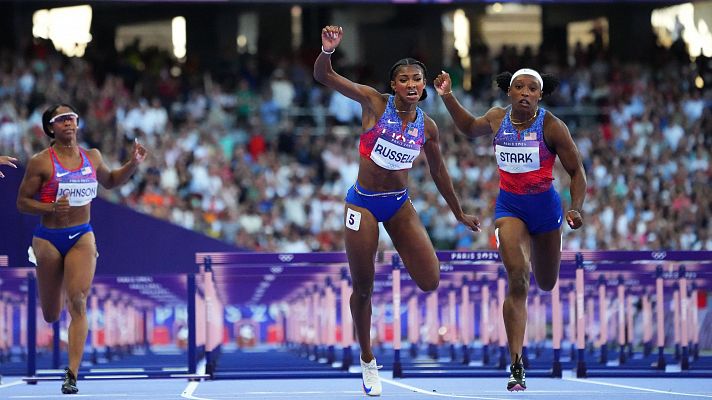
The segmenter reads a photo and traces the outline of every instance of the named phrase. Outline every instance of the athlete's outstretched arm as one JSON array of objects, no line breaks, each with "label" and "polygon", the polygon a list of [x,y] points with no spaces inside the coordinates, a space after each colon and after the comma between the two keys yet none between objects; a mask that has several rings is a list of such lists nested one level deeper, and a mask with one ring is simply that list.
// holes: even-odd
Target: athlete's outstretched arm
[{"label": "athlete's outstretched arm", "polygon": [[587,183],[585,172],[580,154],[572,138],[568,128],[564,122],[549,113],[545,126],[545,138],[547,142],[554,150],[571,179],[570,190],[572,200],[571,209],[566,212],[566,218],[567,222],[572,229],[577,229],[583,225],[582,211],[583,203],[585,198]]},{"label": "athlete's outstretched arm", "polygon": [[90,151],[92,160],[97,168],[97,181],[104,187],[108,189],[112,189],[125,183],[130,178],[147,155],[147,151],[144,146],[135,141],[132,148],[131,159],[119,168],[110,170],[103,160],[103,157],[98,149],[94,149]]},{"label": "athlete's outstretched arm", "polygon": [[458,221],[462,223],[472,230],[477,232],[481,231],[479,218],[464,213],[453,187],[452,182],[443,159],[439,142],[439,133],[436,123],[429,117],[425,118],[426,141],[423,147],[427,159],[430,173],[439,191],[445,200]]},{"label": "athlete's outstretched arm", "polygon": [[[16,158],[8,156],[0,156],[0,165],[7,165],[14,168],[17,168],[15,164],[13,163],[18,161]],[[0,178],[4,178],[4,174],[0,171]]]},{"label": "athlete's outstretched arm", "polygon": [[350,98],[360,103],[362,107],[368,108],[371,112],[376,109],[375,105],[379,103],[384,103],[382,95],[376,90],[369,86],[358,84],[340,75],[334,71],[331,62],[331,53],[336,50],[343,37],[343,28],[336,26],[327,26],[322,29],[321,35],[323,51],[319,55],[315,61],[313,75],[316,81],[339,92],[345,96]]},{"label": "athlete's outstretched arm", "polygon": [[475,117],[461,105],[452,92],[452,84],[450,76],[447,72],[443,71],[434,79],[434,87],[444,103],[456,126],[462,133],[471,138],[487,135],[491,135],[493,132],[491,125],[493,118],[493,114],[497,112],[497,108],[490,109],[483,117]]}]

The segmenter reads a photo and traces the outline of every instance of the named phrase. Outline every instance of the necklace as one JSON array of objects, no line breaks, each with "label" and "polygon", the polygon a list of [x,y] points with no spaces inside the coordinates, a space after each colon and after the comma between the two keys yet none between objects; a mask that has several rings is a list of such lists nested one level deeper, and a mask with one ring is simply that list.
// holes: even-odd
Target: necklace
[{"label": "necklace", "polygon": [[409,113],[417,111],[415,110],[399,110],[394,108],[397,113]]},{"label": "necklace", "polygon": [[76,144],[68,145],[60,144],[56,142],[52,145],[57,149],[62,148],[70,149],[74,149],[78,147]]},{"label": "necklace", "polygon": [[510,108],[509,114],[511,123],[515,125],[522,125],[530,122],[536,118],[538,114],[538,106],[533,116],[528,119],[529,120],[519,122],[515,121],[512,117],[512,111]]}]

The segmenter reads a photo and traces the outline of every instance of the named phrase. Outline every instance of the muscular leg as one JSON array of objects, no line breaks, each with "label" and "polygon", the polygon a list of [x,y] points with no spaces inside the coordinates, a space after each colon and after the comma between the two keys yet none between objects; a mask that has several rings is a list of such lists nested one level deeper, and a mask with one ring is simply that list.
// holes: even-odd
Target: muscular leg
[{"label": "muscular leg", "polygon": [[378,223],[373,215],[367,209],[347,204],[345,213],[348,220],[348,208],[361,214],[360,224],[357,231],[348,227],[352,225],[347,219],[345,230],[345,247],[349,264],[350,272],[353,282],[353,292],[350,298],[350,307],[355,328],[361,351],[361,359],[368,363],[374,358],[371,347],[370,332],[371,325],[372,307],[371,299],[373,290],[375,271],[374,261],[378,246],[379,233],[378,228]]},{"label": "muscular leg", "polygon": [[83,235],[79,241],[66,254],[64,262],[64,270],[68,308],[71,318],[68,333],[69,367],[77,377],[88,332],[88,324],[86,312],[86,301],[89,294],[95,271],[96,263],[96,248],[94,234],[90,232]]},{"label": "muscular leg", "polygon": [[532,266],[537,284],[542,290],[551,291],[556,283],[559,275],[561,252],[561,228],[538,234],[532,236]]},{"label": "muscular leg", "polygon": [[526,305],[530,279],[530,268],[529,255],[531,238],[523,221],[512,217],[503,217],[496,220],[499,239],[499,251],[508,275],[508,288],[503,307],[503,317],[509,345],[510,356],[512,361],[522,354],[523,342],[528,315]]},{"label": "muscular leg", "polygon": [[384,226],[389,234],[397,251],[410,275],[422,291],[429,292],[438,288],[440,277],[439,263],[435,254],[433,246],[411,202],[407,201],[392,218],[385,222]]},{"label": "muscular leg", "polygon": [[62,300],[63,278],[63,257],[50,241],[33,236],[32,245],[36,257],[37,263],[36,274],[37,272],[38,289],[43,316],[46,322],[51,323],[59,320],[63,304]]}]

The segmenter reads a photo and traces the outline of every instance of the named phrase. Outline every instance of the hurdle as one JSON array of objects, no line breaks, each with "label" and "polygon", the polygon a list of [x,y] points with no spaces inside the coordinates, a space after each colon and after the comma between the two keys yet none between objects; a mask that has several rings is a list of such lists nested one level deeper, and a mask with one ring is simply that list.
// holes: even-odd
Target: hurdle
[{"label": "hurdle", "polygon": [[[592,252],[587,256],[593,260],[586,264],[587,274],[600,273],[597,280],[599,297],[600,334],[598,342],[599,360],[587,360],[587,377],[621,376],[630,377],[648,377],[711,376],[710,360],[691,357],[687,350],[695,347],[690,339],[699,338],[699,326],[694,324],[698,310],[693,310],[687,288],[700,285],[710,288],[710,272],[709,267],[712,262],[712,253],[708,251],[670,251],[666,252],[648,251],[624,252]],[[634,353],[633,348],[635,338],[634,317],[631,312],[632,297],[636,297],[641,303],[643,327],[641,343],[642,353]],[[653,338],[651,288],[655,286],[655,333],[658,349],[657,357],[650,357]],[[608,318],[607,287],[615,287],[615,318]],[[666,303],[673,308],[672,343],[665,327],[669,319],[665,318]],[[610,323],[616,333],[617,351],[608,348],[607,332]],[[672,344],[676,351],[672,357],[664,351]],[[687,337],[687,332],[697,333]],[[672,303],[669,296],[672,288]]]},{"label": "hurdle", "polygon": [[[246,301],[251,302],[257,297],[268,296],[277,276],[286,277],[288,284],[293,286],[285,297],[290,310],[289,315],[276,314],[276,319],[283,328],[284,337],[278,345],[263,352],[261,356],[248,348],[229,348],[220,340],[212,342],[206,348],[206,358],[211,366],[209,371],[210,379],[266,379],[305,378],[339,378],[360,376],[360,370],[352,368],[353,359],[351,352],[353,337],[348,301],[351,290],[348,276],[346,254],[338,252],[322,253],[196,253],[195,262],[201,270],[211,270],[214,276],[227,280],[234,279],[253,283],[256,288],[254,296]],[[216,287],[212,290],[218,298],[224,291]],[[341,348],[340,357],[336,350],[337,342]],[[219,299],[222,303],[227,304],[227,299]],[[336,329],[340,332],[340,338],[335,334]],[[341,317],[337,324],[337,317],[340,313]]]},{"label": "hurdle", "polygon": [[[170,302],[182,301],[167,290],[164,285],[182,287],[188,297],[200,298],[201,294],[194,286],[191,291],[190,276],[185,276],[145,277],[116,277],[98,276],[89,297],[87,310],[90,329],[87,344],[92,349],[86,352],[78,375],[80,379],[146,379],[159,378],[202,379],[209,375],[196,373],[195,368],[198,358],[202,356],[195,343],[191,344],[194,351],[188,351],[189,358],[177,352],[152,351],[148,345],[148,320],[153,318],[152,305],[159,304],[161,298]],[[3,281],[0,295],[0,313],[0,327],[10,334],[0,338],[0,345],[7,343],[14,352],[0,362],[0,371],[6,375],[18,375],[28,384],[62,379],[61,363],[66,363],[66,353],[60,349],[60,331],[67,320],[67,314],[59,321],[49,325],[42,321],[37,300],[37,280],[33,268],[13,267],[0,270],[0,277]],[[11,325],[13,317],[19,319],[20,324]],[[151,355],[151,362],[146,362],[144,357]],[[99,313],[104,316],[100,325]],[[98,340],[102,331],[102,343]]]},{"label": "hurdle", "polygon": [[[560,377],[569,371],[579,378],[604,376],[709,376],[712,372],[708,357],[698,357],[699,326],[689,298],[697,289],[712,287],[712,252],[672,251],[563,251],[560,278],[552,292],[544,292],[530,285],[530,320],[525,341],[529,376]],[[437,251],[441,272],[440,290],[427,294],[419,293],[395,251],[379,253],[375,265],[373,328],[376,332],[373,347],[378,361],[397,378],[434,376],[455,377],[502,376],[509,361],[501,314],[501,306],[506,288],[506,278],[497,251]],[[208,263],[217,274],[236,276],[242,270],[246,276],[231,278],[233,282],[263,286],[256,278],[273,268],[281,272],[275,282],[286,279],[294,286],[280,299],[290,304],[288,314],[283,315],[286,335],[283,346],[313,363],[298,371],[265,362],[248,371],[223,364],[216,367],[212,379],[286,377],[343,377],[358,373],[351,366],[352,327],[346,301],[350,294],[345,253],[196,253],[195,263],[204,268]],[[665,317],[665,301],[679,309],[675,323],[670,324]],[[678,301],[669,303],[674,284],[685,286],[685,291],[678,290]],[[677,327],[679,339],[672,342],[665,323]],[[678,344],[678,361],[665,351]],[[642,334],[637,331],[638,321],[645,321]],[[657,356],[650,351],[654,342],[659,346]],[[330,336],[335,329],[341,335],[338,340]],[[634,304],[641,304],[641,312],[635,312]],[[341,357],[334,349],[335,344],[341,347]],[[566,354],[561,351],[566,345],[572,349]],[[332,282],[340,282],[338,292]],[[272,289],[258,291],[262,295]],[[545,335],[550,326],[551,336]]]}]

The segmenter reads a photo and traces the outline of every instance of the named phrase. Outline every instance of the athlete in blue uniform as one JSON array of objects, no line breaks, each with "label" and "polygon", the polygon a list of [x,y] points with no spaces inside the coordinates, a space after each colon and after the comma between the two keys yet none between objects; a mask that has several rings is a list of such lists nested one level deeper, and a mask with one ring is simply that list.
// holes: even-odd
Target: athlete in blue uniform
[{"label": "athlete in blue uniform", "polygon": [[418,102],[426,97],[425,87],[426,67],[419,61],[409,58],[398,61],[391,69],[390,86],[394,95],[383,94],[371,87],[355,83],[336,73],[332,68],[330,56],[342,40],[343,34],[342,27],[326,26],[321,33],[322,51],[314,63],[314,76],[317,81],[360,103],[362,108],[362,133],[360,143],[360,161],[357,181],[347,194],[345,209],[345,245],[353,283],[353,293],[349,302],[361,351],[360,357],[363,374],[363,391],[372,396],[380,395],[382,389],[370,343],[371,305],[375,268],[374,264],[379,238],[378,223],[382,221],[410,275],[423,291],[434,291],[439,283],[439,264],[431,242],[408,196],[407,183],[409,170],[422,149],[425,153],[433,180],[457,219],[474,231],[479,231],[479,219],[464,213],[456,196],[440,152],[439,133],[436,124],[417,107]]},{"label": "athlete in blue uniform", "polygon": [[71,320],[68,332],[69,365],[65,370],[62,392],[66,394],[77,393],[76,381],[88,331],[86,312],[86,301],[95,272],[97,253],[94,236],[90,223],[90,202],[96,197],[98,184],[110,189],[125,183],[145,158],[148,151],[141,145],[134,143],[131,159],[119,169],[109,170],[98,149],[84,150],[77,145],[78,115],[72,105],[60,104],[51,107],[44,112],[42,118],[44,132],[53,139],[49,148],[33,156],[28,163],[18,194],[17,207],[20,212],[41,216],[40,222],[33,235],[32,248],[36,258],[39,295],[44,318],[49,324],[58,320],[66,297]]},{"label": "athlete in blue uniform", "polygon": [[561,251],[562,204],[553,184],[553,165],[557,155],[571,179],[570,190],[572,202],[564,218],[573,230],[582,227],[582,208],[586,190],[586,178],[580,155],[565,123],[538,105],[542,96],[552,94],[559,82],[551,76],[542,76],[533,69],[522,69],[513,73],[504,73],[497,76],[498,86],[509,96],[510,104],[507,108],[493,107],[484,116],[475,117],[463,108],[452,93],[451,79],[445,71],[434,80],[435,87],[459,130],[471,138],[494,134],[493,146],[500,173],[500,189],[495,208],[495,233],[500,254],[508,275],[508,290],[503,307],[503,314],[512,364],[507,389],[513,391],[526,390],[525,375],[521,358],[527,315],[526,302],[532,268],[538,287],[548,292],[553,289],[558,279]]}]

